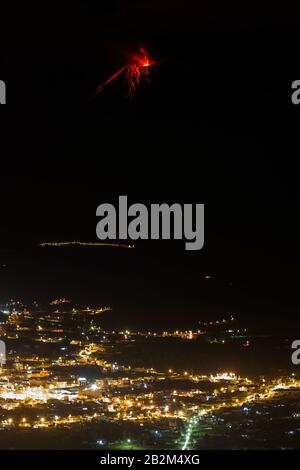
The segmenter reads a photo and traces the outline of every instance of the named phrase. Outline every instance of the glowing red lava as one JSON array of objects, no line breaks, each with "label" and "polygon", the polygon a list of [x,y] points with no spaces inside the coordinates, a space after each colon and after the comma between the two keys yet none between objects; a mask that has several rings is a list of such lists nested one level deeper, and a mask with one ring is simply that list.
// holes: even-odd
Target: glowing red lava
[{"label": "glowing red lava", "polygon": [[93,97],[94,97],[103,91],[104,87],[110,83],[119,76],[124,73],[127,91],[127,95],[130,96],[135,92],[138,86],[142,80],[148,81],[150,74],[150,68],[156,64],[154,60],[150,58],[144,48],[142,48],[136,53],[131,55],[130,62],[119,70],[101,85],[97,88]]}]

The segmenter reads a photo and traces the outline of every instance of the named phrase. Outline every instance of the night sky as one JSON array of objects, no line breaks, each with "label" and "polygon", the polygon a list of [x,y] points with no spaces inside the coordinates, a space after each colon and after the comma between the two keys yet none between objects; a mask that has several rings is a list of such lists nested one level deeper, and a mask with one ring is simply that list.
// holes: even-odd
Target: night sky
[{"label": "night sky", "polygon": [[[4,300],[11,297],[47,299],[62,295],[84,302],[113,304],[115,324],[129,327],[162,324],[169,326],[194,325],[199,320],[235,314],[251,324],[293,329],[298,324],[299,244],[298,210],[300,201],[297,168],[298,149],[297,128],[299,113],[290,103],[290,84],[297,76],[297,64],[282,71],[288,59],[293,57],[296,37],[290,26],[296,21],[280,10],[264,11],[252,4],[243,7],[234,2],[225,5],[221,2],[137,1],[110,1],[107,7],[94,7],[91,2],[71,2],[58,10],[48,1],[38,8],[28,5],[7,13],[0,32],[0,79],[6,81],[9,106],[2,107],[0,265],[0,297]],[[206,207],[205,248],[199,252],[185,252],[183,242],[138,242],[135,252],[100,250],[49,251],[37,248],[38,242],[74,239],[96,241],[96,207],[103,202],[115,202],[120,194],[127,194],[130,202],[155,203],[159,202],[204,203]],[[95,88],[122,65],[128,52],[143,46],[159,62],[149,84],[140,87],[133,100],[124,98],[122,79],[116,81],[92,102],[88,101]]]}]

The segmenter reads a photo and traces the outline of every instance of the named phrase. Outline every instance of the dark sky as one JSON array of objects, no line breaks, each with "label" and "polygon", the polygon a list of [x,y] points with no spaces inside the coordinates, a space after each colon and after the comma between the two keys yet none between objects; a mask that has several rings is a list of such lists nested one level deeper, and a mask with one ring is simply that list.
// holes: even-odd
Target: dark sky
[{"label": "dark sky", "polygon": [[[113,1],[106,7],[94,7],[91,2],[73,2],[57,10],[49,1],[36,9],[21,7],[7,16],[1,29],[0,78],[6,80],[10,105],[5,108],[1,137],[1,190],[0,261],[8,266],[0,271],[1,296],[50,297],[57,294],[113,304],[118,321],[132,325],[164,320],[166,324],[194,323],[201,318],[236,313],[247,320],[281,324],[287,317],[296,322],[298,309],[299,226],[298,222],[299,190],[297,171],[297,127],[299,115],[290,103],[290,84],[297,76],[297,66],[284,67],[293,54],[296,32],[292,27],[296,20],[281,11],[264,12],[253,4],[240,7],[240,3],[200,2]],[[95,241],[96,207],[102,202],[115,201],[119,194],[127,194],[132,202],[202,202],[206,204],[206,247],[199,253],[186,253],[181,243],[153,242],[139,244],[136,252],[42,252],[35,247],[42,240],[82,239]],[[145,46],[159,63],[147,86],[142,87],[131,102],[124,97],[121,78],[90,104],[88,99],[96,86],[123,65],[127,51]],[[213,275],[210,285],[203,280],[206,273]]]}]

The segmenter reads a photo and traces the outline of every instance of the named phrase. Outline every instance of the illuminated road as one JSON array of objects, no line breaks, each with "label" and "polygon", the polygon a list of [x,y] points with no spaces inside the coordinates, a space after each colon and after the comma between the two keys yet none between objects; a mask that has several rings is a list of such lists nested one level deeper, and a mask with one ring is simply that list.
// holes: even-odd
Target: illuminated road
[{"label": "illuminated road", "polygon": [[264,384],[262,384],[262,393],[257,394],[248,395],[242,399],[237,399],[231,402],[227,402],[220,403],[213,405],[205,410],[202,410],[195,414],[190,417],[187,424],[183,437],[181,450],[191,450],[193,445],[193,435],[197,430],[199,433],[199,423],[202,417],[217,411],[221,409],[239,407],[251,402],[259,402],[268,400],[274,397],[276,391],[281,385],[274,386],[274,385],[267,386]]}]

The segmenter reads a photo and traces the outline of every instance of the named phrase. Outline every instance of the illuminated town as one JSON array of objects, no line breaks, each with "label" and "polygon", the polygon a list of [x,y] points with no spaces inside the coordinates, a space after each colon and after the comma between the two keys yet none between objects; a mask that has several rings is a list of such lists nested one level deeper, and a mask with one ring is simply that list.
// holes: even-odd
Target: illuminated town
[{"label": "illuminated town", "polygon": [[70,299],[53,299],[44,307],[35,302],[31,307],[12,300],[0,307],[0,336],[7,346],[7,360],[0,370],[0,444],[2,448],[27,448],[140,449],[178,449],[187,450],[213,448],[299,448],[300,424],[300,378],[290,371],[272,374],[246,376],[233,370],[216,370],[202,374],[192,368],[166,367],[163,359],[154,367],[141,363],[138,350],[151,343],[160,351],[170,341],[184,355],[186,346],[196,344],[201,348],[225,348],[228,344],[242,351],[249,351],[256,339],[240,326],[234,315],[199,324],[199,329],[179,331],[110,331],[101,326],[103,316],[113,314],[111,306],[75,307]]}]

